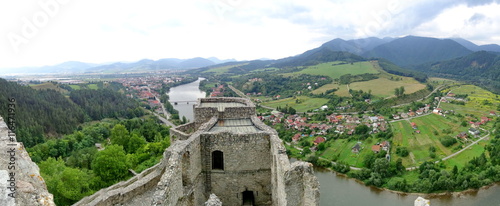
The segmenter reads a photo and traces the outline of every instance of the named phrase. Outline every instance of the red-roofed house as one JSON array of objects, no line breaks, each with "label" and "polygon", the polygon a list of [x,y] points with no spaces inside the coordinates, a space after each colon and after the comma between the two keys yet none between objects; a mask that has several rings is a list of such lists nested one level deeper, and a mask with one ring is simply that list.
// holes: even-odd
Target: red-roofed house
[{"label": "red-roofed house", "polygon": [[292,141],[295,142],[299,141],[301,137],[301,135],[302,134],[298,133],[296,134],[292,137]]},{"label": "red-roofed house", "polygon": [[323,137],[318,137],[314,140],[313,144],[314,142],[314,145],[317,145],[326,141],[327,140]]},{"label": "red-roofed house", "polygon": [[371,148],[374,153],[379,153],[381,149],[381,146],[379,145],[373,145],[372,148]]}]

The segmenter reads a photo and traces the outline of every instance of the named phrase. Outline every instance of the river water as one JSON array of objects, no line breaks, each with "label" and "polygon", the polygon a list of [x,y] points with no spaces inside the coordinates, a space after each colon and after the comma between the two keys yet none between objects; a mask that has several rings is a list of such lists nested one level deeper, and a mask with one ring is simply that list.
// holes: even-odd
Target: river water
[{"label": "river water", "polygon": [[199,78],[198,80],[190,83],[171,88],[167,94],[169,95],[169,102],[173,105],[174,109],[179,110],[179,117],[185,116],[188,120],[192,121],[194,118],[193,110],[193,106],[198,98],[203,98],[206,96],[206,92],[200,91],[199,86],[200,82],[205,78]]},{"label": "river water", "polygon": [[[360,183],[353,179],[338,175],[333,172],[319,168],[315,168],[315,173],[320,183],[320,205],[325,206],[409,206],[413,205],[414,201],[418,196],[413,194],[407,195],[401,195],[372,187],[368,187]],[[459,196],[453,196],[425,197],[430,200],[432,206],[500,206],[500,187],[498,184],[486,189],[469,193]],[[195,101],[196,99],[205,97],[205,92],[200,91],[198,85],[204,79],[200,79],[196,81],[188,84],[178,86],[170,89],[169,94],[172,105],[176,101]],[[188,103],[184,102],[173,106],[179,111],[180,116],[186,116],[189,120],[193,120],[193,102]]]}]

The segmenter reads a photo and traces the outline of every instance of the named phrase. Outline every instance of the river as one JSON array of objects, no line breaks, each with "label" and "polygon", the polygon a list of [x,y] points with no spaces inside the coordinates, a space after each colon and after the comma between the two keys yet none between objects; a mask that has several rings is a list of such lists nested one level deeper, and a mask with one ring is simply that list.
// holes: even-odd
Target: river
[{"label": "river", "polygon": [[179,110],[179,117],[185,116],[188,120],[192,121],[194,118],[193,110],[193,106],[198,98],[203,98],[206,96],[206,92],[200,91],[199,86],[200,82],[205,78],[200,78],[193,82],[175,87],[171,88],[167,94],[169,95],[169,102],[173,105],[174,109]]},{"label": "river", "polygon": [[[338,175],[333,172],[320,168],[315,168],[315,173],[320,183],[320,206],[363,206],[367,205],[376,206],[411,206],[418,195],[402,195],[372,187],[368,187],[360,183],[353,179]],[[498,184],[486,189],[469,193],[459,196],[451,196],[425,197],[431,201],[431,206],[500,206],[500,187]],[[176,101],[194,100],[205,97],[205,92],[200,91],[198,86],[202,78],[194,82],[187,84],[178,86],[170,89],[169,96],[172,104]],[[184,102],[174,106],[175,109],[179,110],[179,114],[191,120],[193,119],[193,102],[188,104]]]}]

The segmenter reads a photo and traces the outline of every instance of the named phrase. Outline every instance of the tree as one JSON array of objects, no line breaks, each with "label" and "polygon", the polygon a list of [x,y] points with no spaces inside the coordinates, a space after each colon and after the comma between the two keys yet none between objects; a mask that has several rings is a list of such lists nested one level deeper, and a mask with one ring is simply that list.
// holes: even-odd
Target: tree
[{"label": "tree", "polygon": [[406,147],[399,147],[397,148],[396,149],[396,154],[402,157],[405,157],[409,155],[409,151],[408,150]]},{"label": "tree", "polygon": [[124,150],[122,146],[114,145],[110,145],[104,150],[98,152],[95,159],[92,163],[92,168],[95,174],[101,178],[104,182],[110,185],[119,180],[122,180],[128,173],[128,166],[126,160],[126,155]]},{"label": "tree", "polygon": [[396,97],[399,97],[401,93],[400,90],[400,88],[395,88],[395,89],[394,93]]},{"label": "tree", "polygon": [[89,180],[91,179],[88,174],[78,169],[67,167],[62,173],[60,177],[61,180],[57,186],[57,189],[60,194],[66,198],[76,202],[84,197],[89,195],[93,193],[93,192],[90,188]]},{"label": "tree", "polygon": [[129,153],[134,153],[140,148],[144,145],[146,144],[146,140],[142,137],[138,137],[140,136],[134,133],[133,133],[130,139],[126,148],[126,152]]},{"label": "tree", "polygon": [[129,138],[129,133],[125,126],[121,124],[116,124],[111,131],[111,135],[110,137],[112,144],[115,144],[120,145],[126,147],[128,144]]},{"label": "tree", "polygon": [[362,124],[360,125],[355,128],[355,134],[362,135],[367,134],[369,131],[369,127],[364,124]]}]

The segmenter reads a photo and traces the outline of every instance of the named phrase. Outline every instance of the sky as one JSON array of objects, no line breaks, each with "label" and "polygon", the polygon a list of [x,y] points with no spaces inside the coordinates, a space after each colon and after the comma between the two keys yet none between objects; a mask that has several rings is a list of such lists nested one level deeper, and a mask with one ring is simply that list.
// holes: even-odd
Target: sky
[{"label": "sky", "polygon": [[79,61],[91,63],[101,63],[121,61],[136,61],[142,59],[213,57],[224,59],[249,60],[263,58],[275,59],[296,55],[336,38],[351,39],[370,37],[399,37],[410,35],[441,38],[458,37],[466,39],[478,44],[500,44],[500,0],[301,0],[143,0],[139,1],[119,0],[1,0],[0,5],[0,68],[53,65],[68,61]]}]

